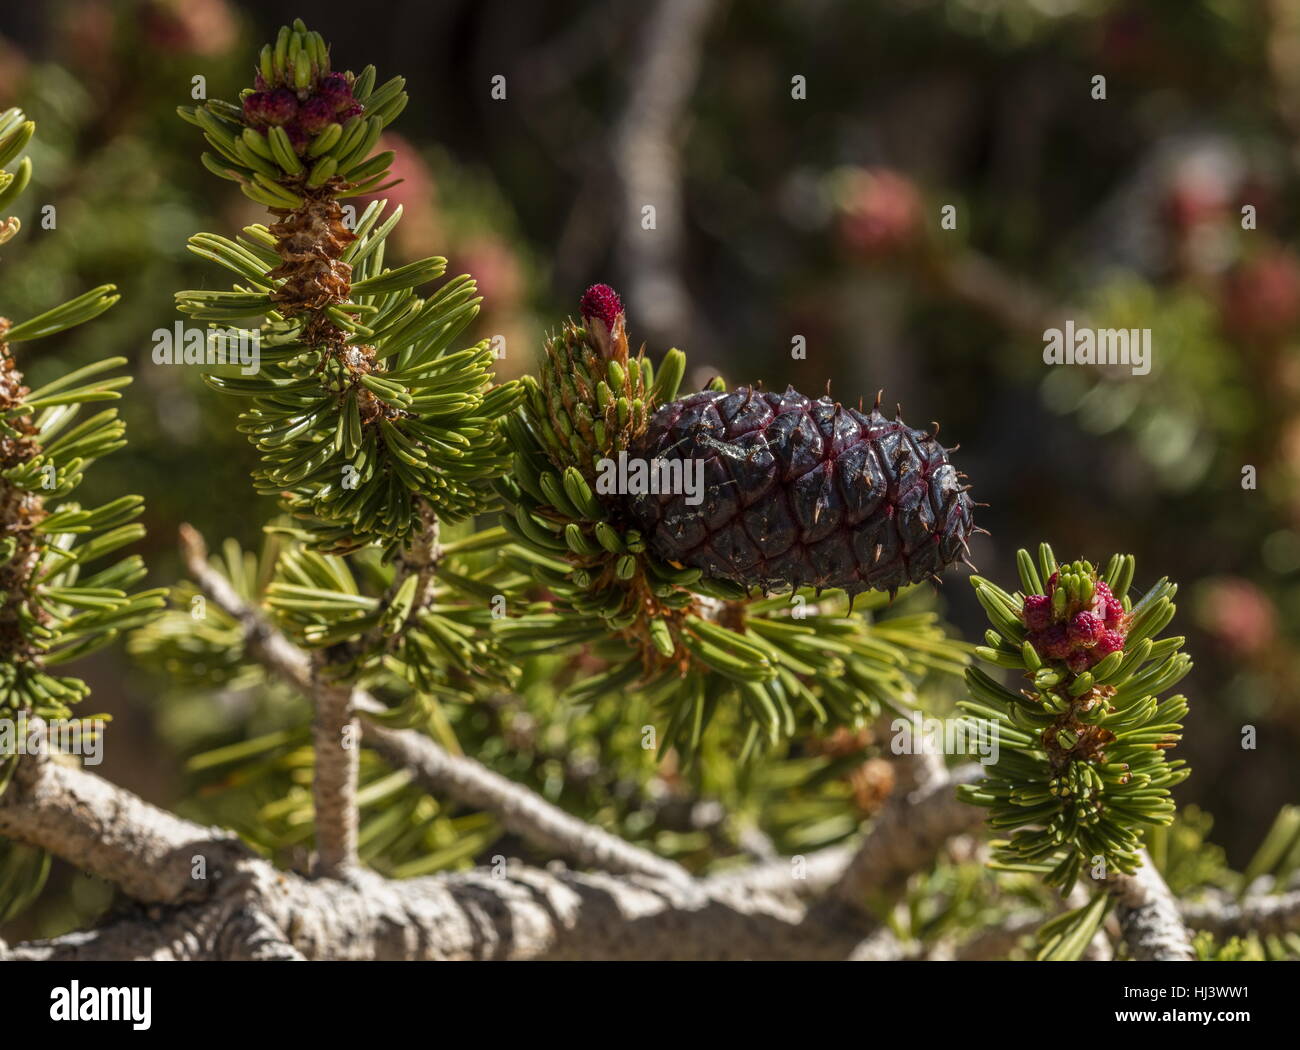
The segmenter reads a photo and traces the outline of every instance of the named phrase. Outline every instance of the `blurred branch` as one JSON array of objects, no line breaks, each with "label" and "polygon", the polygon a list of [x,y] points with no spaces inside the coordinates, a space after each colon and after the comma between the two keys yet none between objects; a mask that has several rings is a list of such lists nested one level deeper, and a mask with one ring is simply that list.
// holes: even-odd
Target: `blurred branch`
[{"label": "blurred branch", "polygon": [[[712,0],[662,0],[654,6],[644,33],[644,48],[631,73],[631,92],[614,135],[614,165],[620,187],[623,211],[618,223],[620,259],[626,271],[630,303],[640,325],[651,334],[652,342],[684,341],[692,332],[696,317],[689,293],[680,273],[680,253],[684,238],[684,209],[679,142],[683,115],[698,78],[706,30],[714,5]],[[647,231],[641,224],[642,207],[655,207],[655,228]]]},{"label": "blurred branch", "polygon": [[1060,324],[1061,309],[1028,279],[1010,274],[995,261],[973,250],[964,250],[952,258],[930,256],[925,262],[928,275],[944,293],[985,315],[1011,333],[1036,340],[1041,339],[1045,330]]},{"label": "blurred branch", "polygon": [[956,799],[955,789],[960,784],[976,782],[983,774],[979,764],[970,763],[954,770],[949,774],[921,782],[913,792],[894,797],[877,818],[870,832],[829,891],[829,898],[860,909],[869,892],[889,892],[898,889],[907,876],[930,865],[943,845],[954,836],[977,829],[983,822],[983,812]]},{"label": "blurred branch", "polygon": [[1227,899],[1214,899],[1187,904],[1182,907],[1183,920],[1191,928],[1210,932],[1217,937],[1240,936],[1253,932],[1266,936],[1300,931],[1300,889],[1277,895],[1259,895],[1240,902]]},{"label": "blurred branch", "polygon": [[1300,169],[1300,7],[1292,0],[1266,0],[1267,35],[1266,48],[1268,72],[1272,88],[1276,112],[1292,139],[1289,152],[1293,166]]}]

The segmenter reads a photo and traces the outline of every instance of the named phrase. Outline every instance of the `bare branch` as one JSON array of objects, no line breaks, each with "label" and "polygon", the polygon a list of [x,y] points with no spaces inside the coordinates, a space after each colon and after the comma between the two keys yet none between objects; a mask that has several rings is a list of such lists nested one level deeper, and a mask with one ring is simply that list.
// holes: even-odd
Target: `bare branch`
[{"label": "bare branch", "polygon": [[659,857],[559,809],[532,792],[472,760],[450,754],[426,736],[406,730],[394,730],[368,721],[364,726],[365,741],[392,765],[413,770],[420,784],[433,795],[449,795],[462,803],[495,813],[506,828],[539,847],[583,865],[615,873],[641,873],[674,882],[689,882],[690,876],[680,865]]},{"label": "bare branch", "polygon": [[[364,728],[365,740],[393,765],[413,769],[427,791],[496,813],[508,829],[534,844],[578,863],[616,872],[639,872],[677,882],[689,877],[683,868],[564,812],[535,793],[495,773],[473,759],[452,755],[427,736],[410,730],[394,730],[368,721]],[[182,546],[189,573],[202,590],[243,628],[249,650],[266,668],[300,690],[311,694],[313,689],[310,660],[254,607],[243,600],[224,577],[208,564],[202,537],[188,525],[182,528]],[[364,690],[353,690],[350,707],[357,712],[382,713],[384,706]],[[435,524],[429,538],[429,558],[436,558],[437,537]]]},{"label": "bare branch", "polygon": [[257,608],[248,604],[235,590],[228,580],[208,563],[208,548],[201,534],[189,524],[181,524],[179,532],[181,554],[188,573],[201,590],[227,614],[240,623],[249,653],[265,667],[305,694],[310,694],[312,674],[309,658],[270,623]]},{"label": "bare branch", "polygon": [[[684,234],[684,208],[678,138],[683,114],[697,80],[707,25],[714,6],[711,0],[660,0],[651,11],[643,36],[643,51],[630,75],[631,91],[615,134],[614,165],[623,196],[623,213],[619,222],[620,254],[627,266],[629,303],[639,322],[656,341],[682,338],[699,321],[679,269],[679,257]],[[655,208],[655,226],[651,231],[642,227],[642,208]]]},{"label": "bare branch", "polygon": [[205,900],[214,884],[233,875],[240,865],[254,855],[233,833],[219,828],[204,828],[155,807],[105,781],[53,760],[39,763],[22,760],[13,783],[0,799],[0,834],[46,849],[85,871],[118,884],[129,896],[144,902],[171,904]]},{"label": "bare branch", "polygon": [[[360,869],[349,881],[311,880],[280,870],[234,843],[159,810],[91,774],[46,763],[34,784],[14,784],[0,803],[0,830],[16,839],[47,848],[92,873],[117,881],[129,892],[153,901],[192,901],[182,911],[126,920],[97,931],[8,949],[13,958],[160,958],[303,957],[309,959],[482,959],[497,958],[636,959],[847,958],[858,938],[850,931],[807,921],[805,909],[787,897],[639,876],[620,877],[521,867],[390,881]],[[197,854],[207,857],[209,878],[192,880],[179,862]],[[114,840],[98,849],[96,835],[105,830]]]},{"label": "bare branch", "polygon": [[1177,903],[1148,855],[1143,850],[1141,867],[1132,875],[1112,874],[1106,881],[1107,888],[1117,901],[1121,935],[1134,959],[1157,961],[1194,961],[1195,957],[1187,930],[1183,923]]},{"label": "bare branch", "polygon": [[1218,937],[1238,936],[1253,932],[1263,935],[1273,935],[1300,931],[1300,889],[1276,895],[1257,895],[1240,902],[1227,899],[1213,899],[1184,904],[1181,909],[1184,922],[1193,929],[1209,931]]},{"label": "bare branch", "polygon": [[895,892],[910,874],[929,866],[944,843],[954,836],[976,829],[982,824],[983,812],[957,799],[955,789],[960,784],[973,782],[983,775],[979,765],[972,763],[954,769],[948,776],[926,780],[913,792],[893,798],[876,819],[871,831],[829,892],[831,899],[859,908],[869,892]]}]

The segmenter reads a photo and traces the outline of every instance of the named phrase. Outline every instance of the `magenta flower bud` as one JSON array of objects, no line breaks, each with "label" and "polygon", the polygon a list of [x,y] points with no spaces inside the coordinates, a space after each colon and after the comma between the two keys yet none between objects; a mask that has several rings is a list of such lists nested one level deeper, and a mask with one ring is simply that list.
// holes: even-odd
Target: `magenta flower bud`
[{"label": "magenta flower bud", "polygon": [[1091,654],[1087,649],[1079,648],[1072,649],[1066,658],[1066,664],[1070,671],[1076,674],[1086,671],[1091,664]]},{"label": "magenta flower bud", "polygon": [[1068,632],[1070,640],[1077,645],[1087,647],[1095,645],[1102,636],[1105,630],[1105,626],[1100,618],[1086,611],[1081,611],[1075,615],[1070,622]]},{"label": "magenta flower bud", "polygon": [[1022,615],[1027,628],[1032,631],[1041,631],[1051,624],[1051,601],[1046,595],[1029,595],[1024,600]]},{"label": "magenta flower bud", "polygon": [[297,124],[308,136],[317,134],[334,121],[334,107],[327,98],[319,95],[310,98],[299,107]]},{"label": "magenta flower bud", "polygon": [[255,92],[246,96],[243,101],[243,116],[246,123],[255,127],[263,127],[269,124],[268,112],[269,108],[269,95],[265,92]]},{"label": "magenta flower bud", "polygon": [[264,109],[266,122],[273,125],[287,125],[294,119],[298,111],[298,101],[293,92],[286,88],[279,88],[269,94]]},{"label": "magenta flower bud", "polygon": [[1069,639],[1066,627],[1062,624],[1052,624],[1044,629],[1030,634],[1029,640],[1036,650],[1046,658],[1052,660],[1061,660],[1066,658],[1073,648]]},{"label": "magenta flower bud", "polygon": [[351,85],[343,75],[335,73],[324,78],[319,85],[318,92],[320,96],[325,99],[332,108],[336,118],[342,116],[346,112],[348,116],[352,115],[351,110],[358,105],[353,94]]},{"label": "magenta flower bud", "polygon": [[312,137],[307,133],[296,123],[284,129],[292,147],[296,154],[302,155],[306,150]]},{"label": "magenta flower bud", "polygon": [[1125,636],[1116,630],[1106,630],[1096,644],[1093,650],[1094,657],[1101,659],[1115,652],[1123,651],[1125,643]]}]

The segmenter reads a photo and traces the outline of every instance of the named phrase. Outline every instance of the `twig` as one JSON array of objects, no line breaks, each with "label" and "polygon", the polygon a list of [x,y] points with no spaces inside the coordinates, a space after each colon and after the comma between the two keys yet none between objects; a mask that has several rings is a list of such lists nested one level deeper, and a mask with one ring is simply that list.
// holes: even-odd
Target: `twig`
[{"label": "twig", "polygon": [[[570,815],[527,788],[497,774],[470,758],[453,756],[428,737],[411,730],[395,730],[367,721],[363,728],[364,739],[392,764],[415,770],[426,790],[496,813],[508,829],[536,845],[580,864],[590,864],[617,872],[638,872],[676,881],[689,878],[683,868]],[[245,602],[222,575],[207,563],[204,541],[196,531],[185,525],[181,535],[187,568],[194,581],[220,608],[242,625],[250,653],[272,672],[308,694],[313,688],[309,658],[264,617],[261,611]],[[383,713],[385,706],[363,689],[351,692],[351,710],[364,713]]]},{"label": "twig", "polygon": [[240,597],[228,581],[208,564],[208,546],[199,532],[185,523],[179,529],[182,557],[192,578],[221,609],[241,624],[249,652],[269,669],[313,699],[312,737],[315,760],[313,779],[318,873],[325,877],[340,877],[356,866],[357,812],[355,803],[359,765],[359,727],[351,706],[351,689],[320,674],[320,668]]},{"label": "twig", "polygon": [[228,580],[208,563],[208,548],[201,534],[189,524],[182,524],[179,529],[180,548],[187,572],[197,585],[220,609],[239,623],[242,629],[246,646],[253,657],[266,668],[305,694],[310,694],[312,673],[309,657],[291,642],[238,594]]},{"label": "twig", "polygon": [[314,762],[312,783],[317,851],[316,871],[321,877],[337,878],[346,876],[357,866],[358,810],[356,801],[359,770],[360,726],[351,702],[352,687],[335,681],[323,671],[323,656],[315,662],[311,694],[314,705],[312,732]]},{"label": "twig", "polygon": [[683,884],[692,878],[682,866],[659,857],[555,807],[540,796],[470,759],[450,754],[426,736],[367,722],[364,729],[366,742],[391,764],[414,772],[419,783],[432,794],[447,794],[468,805],[495,813],[504,827],[535,845],[586,866],[616,873],[640,873]]}]

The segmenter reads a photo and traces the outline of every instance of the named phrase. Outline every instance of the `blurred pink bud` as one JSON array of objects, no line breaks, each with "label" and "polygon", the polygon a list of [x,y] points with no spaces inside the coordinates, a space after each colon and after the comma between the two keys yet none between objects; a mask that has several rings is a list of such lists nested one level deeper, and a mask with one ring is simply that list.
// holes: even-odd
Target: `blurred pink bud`
[{"label": "blurred pink bud", "polygon": [[901,174],[885,169],[871,169],[856,173],[851,179],[841,203],[838,221],[839,236],[848,248],[855,253],[874,259],[900,251],[915,241],[922,229],[922,198],[913,182]]}]

